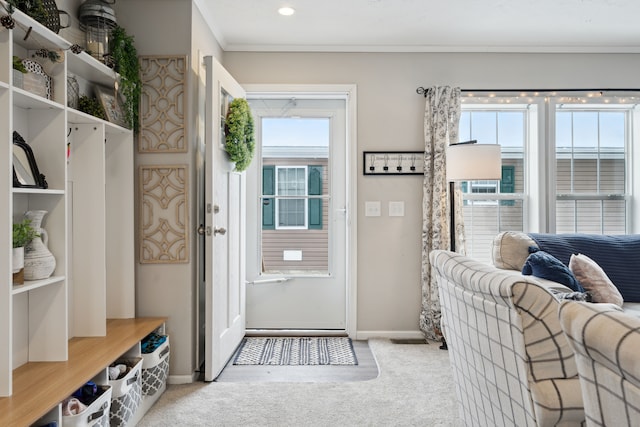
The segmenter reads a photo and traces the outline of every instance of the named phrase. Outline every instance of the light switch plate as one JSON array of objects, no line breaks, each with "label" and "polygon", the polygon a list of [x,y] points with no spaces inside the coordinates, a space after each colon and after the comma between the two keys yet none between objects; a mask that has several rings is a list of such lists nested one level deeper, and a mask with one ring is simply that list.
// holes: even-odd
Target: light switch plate
[{"label": "light switch plate", "polygon": [[402,201],[391,201],[390,200],[388,209],[389,211],[389,216],[401,217],[404,216],[404,202]]},{"label": "light switch plate", "polygon": [[365,202],[365,216],[370,217],[377,217],[381,216],[381,205],[380,201],[369,201]]}]

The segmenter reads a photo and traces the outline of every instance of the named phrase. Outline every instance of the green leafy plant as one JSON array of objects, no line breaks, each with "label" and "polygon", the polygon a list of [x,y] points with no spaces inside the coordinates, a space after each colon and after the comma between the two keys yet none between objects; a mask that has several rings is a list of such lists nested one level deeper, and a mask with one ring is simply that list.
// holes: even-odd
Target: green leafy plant
[{"label": "green leafy plant", "polygon": [[142,84],[140,74],[140,65],[138,59],[137,51],[134,45],[134,38],[128,35],[122,27],[118,26],[112,31],[110,45],[110,52],[114,65],[114,70],[120,74],[120,89],[125,98],[124,103],[124,112],[126,121],[136,134],[139,129],[139,105],[142,89]]},{"label": "green leafy plant", "polygon": [[12,240],[13,248],[23,247],[36,237],[40,236],[34,229],[30,224],[32,220],[25,219],[21,222],[13,224],[13,233]]},{"label": "green leafy plant", "polygon": [[9,5],[18,9],[25,13],[37,21],[44,24],[47,20],[49,18],[49,14],[45,8],[42,0],[6,0]]},{"label": "green leafy plant", "polygon": [[78,101],[78,110],[84,112],[93,116],[101,119],[106,120],[106,115],[103,107],[97,99],[86,95],[80,95]]},{"label": "green leafy plant", "polygon": [[229,105],[229,110],[227,114],[225,126],[225,149],[228,154],[231,161],[235,162],[235,170],[239,171],[243,171],[247,169],[251,162],[255,151],[255,135],[253,119],[249,105],[245,98],[235,98]]},{"label": "green leafy plant", "polygon": [[14,55],[13,57],[12,68],[16,70],[21,72],[22,73],[27,73],[28,71],[25,67],[22,62],[22,59],[17,56]]}]

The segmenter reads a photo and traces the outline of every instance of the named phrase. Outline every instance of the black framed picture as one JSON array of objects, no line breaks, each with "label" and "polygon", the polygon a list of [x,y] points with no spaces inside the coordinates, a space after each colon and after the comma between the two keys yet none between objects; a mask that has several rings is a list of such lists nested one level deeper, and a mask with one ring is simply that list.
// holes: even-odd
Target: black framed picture
[{"label": "black framed picture", "polygon": [[38,188],[47,189],[48,185],[43,174],[40,173],[34,156],[31,148],[17,131],[13,131],[13,186],[20,188]]}]

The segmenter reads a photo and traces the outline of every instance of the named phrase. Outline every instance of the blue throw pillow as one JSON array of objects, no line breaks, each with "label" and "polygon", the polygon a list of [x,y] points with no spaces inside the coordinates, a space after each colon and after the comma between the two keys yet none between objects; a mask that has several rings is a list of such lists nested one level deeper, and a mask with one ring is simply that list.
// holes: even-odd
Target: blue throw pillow
[{"label": "blue throw pillow", "polygon": [[531,253],[526,260],[522,270],[522,275],[531,275],[553,281],[564,285],[576,292],[586,292],[569,268],[556,258],[546,252],[537,250],[538,249],[533,247],[529,249]]}]

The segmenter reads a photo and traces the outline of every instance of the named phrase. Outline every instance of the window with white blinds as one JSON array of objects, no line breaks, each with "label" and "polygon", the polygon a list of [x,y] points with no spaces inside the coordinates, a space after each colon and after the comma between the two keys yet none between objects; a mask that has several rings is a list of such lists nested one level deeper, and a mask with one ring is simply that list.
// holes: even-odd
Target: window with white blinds
[{"label": "window with white blinds", "polygon": [[625,234],[627,221],[626,208],[627,196],[626,191],[627,149],[629,121],[632,112],[628,106],[592,105],[561,104],[557,107],[555,116],[556,202],[556,233]]},{"label": "window with white blinds", "polygon": [[613,234],[628,234],[632,208],[630,147],[637,124],[635,98],[593,97],[590,93],[579,97],[572,93],[571,97],[551,96],[530,96],[470,98],[463,100],[459,131],[459,141],[474,140],[484,143],[501,145],[503,169],[501,181],[474,181],[462,183],[467,255],[489,262],[491,243],[496,234],[506,230],[532,232]]},{"label": "window with white blinds", "polygon": [[502,230],[524,230],[524,217],[525,195],[524,186],[526,145],[528,138],[527,132],[529,120],[530,109],[527,104],[515,105],[493,105],[489,104],[463,105],[460,119],[459,136],[460,141],[477,140],[479,144],[500,144],[502,153],[502,179],[494,181],[487,180],[463,182],[461,186],[463,193],[464,206],[463,211],[466,233],[466,251],[469,256],[489,261],[491,241]]}]

